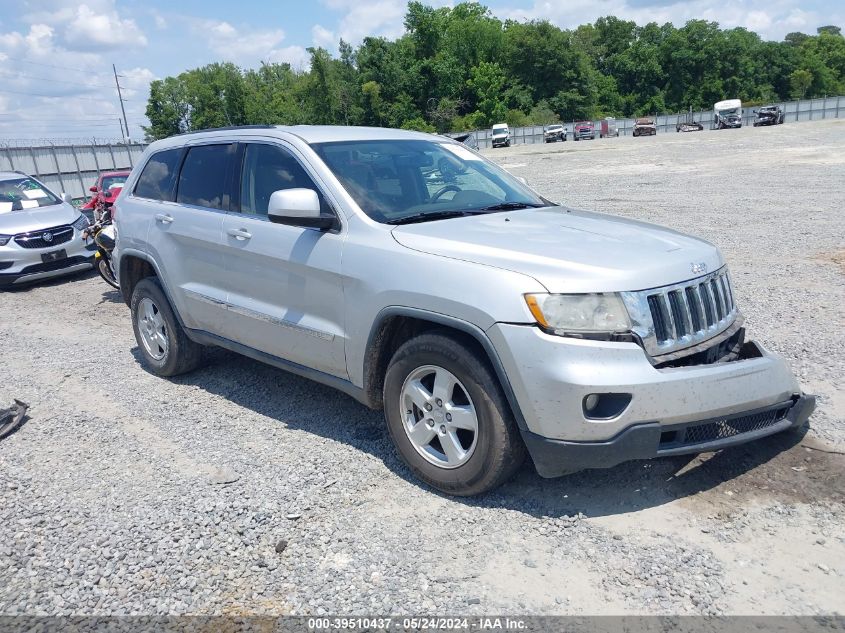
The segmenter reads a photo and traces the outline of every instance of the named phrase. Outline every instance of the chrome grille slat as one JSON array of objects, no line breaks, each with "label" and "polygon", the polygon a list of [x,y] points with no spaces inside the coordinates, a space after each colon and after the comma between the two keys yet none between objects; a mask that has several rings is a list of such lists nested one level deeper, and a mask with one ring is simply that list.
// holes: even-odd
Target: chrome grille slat
[{"label": "chrome grille slat", "polygon": [[695,286],[689,286],[685,288],[685,292],[687,303],[690,313],[692,323],[692,327],[695,332],[701,332],[704,328],[703,312],[700,301],[700,297]]},{"label": "chrome grille slat", "polygon": [[713,325],[716,321],[712,298],[709,291],[707,284],[702,283],[698,285],[699,295],[705,310],[706,320],[706,326],[709,327]]},{"label": "chrome grille slat", "polygon": [[[14,240],[20,247],[29,249],[38,248],[48,248],[68,242],[73,238],[74,227],[67,225],[55,227],[15,235]],[[52,238],[50,241],[45,241],[42,236],[46,233],[50,233]]]},{"label": "chrome grille slat", "polygon": [[727,269],[724,267],[708,275],[670,286],[622,294],[632,320],[633,330],[640,337],[647,352],[654,356],[671,353],[701,344],[725,331],[734,323],[738,314]]}]

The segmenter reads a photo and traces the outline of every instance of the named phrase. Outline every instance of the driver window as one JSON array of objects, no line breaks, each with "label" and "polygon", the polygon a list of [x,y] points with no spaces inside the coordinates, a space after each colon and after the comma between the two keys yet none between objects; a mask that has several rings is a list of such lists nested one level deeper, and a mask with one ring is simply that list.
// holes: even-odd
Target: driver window
[{"label": "driver window", "polygon": [[317,192],[323,213],[330,213],[329,209],[320,190],[295,157],[288,151],[280,146],[256,143],[247,145],[244,155],[241,190],[241,213],[267,217],[269,200],[273,192],[286,189],[299,188],[311,189]]}]

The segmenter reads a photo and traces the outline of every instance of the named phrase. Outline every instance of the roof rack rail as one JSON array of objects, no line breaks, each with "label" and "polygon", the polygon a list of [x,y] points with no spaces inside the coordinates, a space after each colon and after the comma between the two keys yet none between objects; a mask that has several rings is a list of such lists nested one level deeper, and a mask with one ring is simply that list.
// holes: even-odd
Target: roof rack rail
[{"label": "roof rack rail", "polygon": [[201,133],[221,131],[251,129],[272,129],[277,126],[267,124],[253,124],[249,125],[241,125],[210,128],[199,130],[194,130],[174,135],[175,136],[181,136]]}]

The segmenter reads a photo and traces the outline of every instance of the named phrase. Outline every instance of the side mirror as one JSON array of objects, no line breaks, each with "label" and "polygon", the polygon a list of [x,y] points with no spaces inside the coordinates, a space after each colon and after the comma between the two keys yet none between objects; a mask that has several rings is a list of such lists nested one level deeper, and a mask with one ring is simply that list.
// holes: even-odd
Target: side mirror
[{"label": "side mirror", "polygon": [[89,189],[90,192],[94,192],[95,194],[98,190],[98,188],[96,185],[92,185]]},{"label": "side mirror", "polygon": [[63,192],[60,197],[63,202],[70,204],[72,204],[72,198],[69,193]]},{"label": "side mirror", "polygon": [[302,188],[279,190],[272,193],[268,205],[268,219],[274,223],[324,230],[335,228],[337,220],[334,215],[322,215],[320,211],[320,202],[317,194],[314,190]]}]

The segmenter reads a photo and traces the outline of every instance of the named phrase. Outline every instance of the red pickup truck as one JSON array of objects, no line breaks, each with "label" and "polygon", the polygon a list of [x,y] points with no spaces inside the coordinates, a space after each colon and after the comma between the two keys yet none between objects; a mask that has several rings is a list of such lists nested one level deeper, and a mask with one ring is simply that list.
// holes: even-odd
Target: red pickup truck
[{"label": "red pickup truck", "polygon": [[576,141],[586,139],[595,140],[595,128],[593,122],[587,121],[576,122],[574,129],[574,140]]}]

